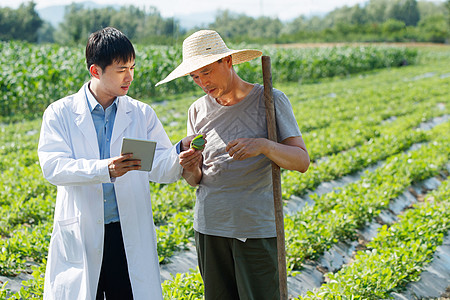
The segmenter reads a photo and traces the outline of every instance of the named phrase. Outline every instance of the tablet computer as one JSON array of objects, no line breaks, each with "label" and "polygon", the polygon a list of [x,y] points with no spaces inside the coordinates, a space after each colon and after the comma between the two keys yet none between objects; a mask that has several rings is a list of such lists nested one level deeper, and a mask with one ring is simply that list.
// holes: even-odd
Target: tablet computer
[{"label": "tablet computer", "polygon": [[129,153],[133,153],[133,159],[141,159],[141,167],[140,171],[151,171],[156,147],[156,143],[157,142],[143,139],[128,138],[124,137],[122,143],[121,154]]}]

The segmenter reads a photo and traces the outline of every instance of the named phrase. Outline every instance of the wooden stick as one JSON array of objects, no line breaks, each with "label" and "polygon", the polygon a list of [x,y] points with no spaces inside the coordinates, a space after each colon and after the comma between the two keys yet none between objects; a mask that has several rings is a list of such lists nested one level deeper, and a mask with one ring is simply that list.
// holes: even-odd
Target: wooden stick
[{"label": "wooden stick", "polygon": [[[273,162],[272,163],[272,173],[273,191],[277,240],[278,265],[279,277],[280,300],[288,300],[286,260],[285,242],[284,225],[284,220],[282,199],[281,184],[280,167]],[[268,136],[269,140],[277,142],[277,136],[275,110],[274,106],[272,84],[271,65],[269,56],[262,56],[262,69],[263,73],[264,95],[265,101]]]}]

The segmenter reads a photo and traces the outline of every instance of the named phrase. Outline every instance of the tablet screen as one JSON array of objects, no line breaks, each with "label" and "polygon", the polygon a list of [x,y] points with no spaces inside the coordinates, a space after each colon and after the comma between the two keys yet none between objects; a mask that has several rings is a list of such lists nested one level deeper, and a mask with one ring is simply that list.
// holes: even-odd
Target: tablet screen
[{"label": "tablet screen", "polygon": [[141,139],[127,138],[123,138],[122,145],[121,154],[129,153],[133,153],[133,159],[141,159],[141,167],[140,171],[149,171],[152,169],[152,165],[154,157],[156,145],[155,141]]}]

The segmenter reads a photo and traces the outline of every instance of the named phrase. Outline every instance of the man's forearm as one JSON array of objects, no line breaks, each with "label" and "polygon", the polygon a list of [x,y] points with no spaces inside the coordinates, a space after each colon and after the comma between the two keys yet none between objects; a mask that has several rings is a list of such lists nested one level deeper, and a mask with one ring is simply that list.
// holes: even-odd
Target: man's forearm
[{"label": "man's forearm", "polygon": [[182,176],[186,181],[189,184],[194,187],[198,185],[200,183],[202,176],[202,172],[200,168],[197,168],[194,172],[183,170]]},{"label": "man's forearm", "polygon": [[267,145],[265,149],[264,148],[264,153],[266,156],[280,167],[284,169],[293,170],[299,171],[303,173],[308,169],[310,162],[309,156],[306,150],[302,147],[298,145],[294,145],[284,144],[274,142],[267,140]]}]

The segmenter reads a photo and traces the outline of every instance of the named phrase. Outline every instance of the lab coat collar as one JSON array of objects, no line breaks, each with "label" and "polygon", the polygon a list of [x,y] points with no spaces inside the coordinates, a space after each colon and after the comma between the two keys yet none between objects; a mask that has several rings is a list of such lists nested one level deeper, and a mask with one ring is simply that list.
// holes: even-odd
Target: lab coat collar
[{"label": "lab coat collar", "polygon": [[117,108],[116,116],[114,125],[111,140],[111,147],[113,147],[114,143],[118,141],[119,137],[123,137],[123,133],[132,121],[131,115],[132,109],[131,105],[128,105],[129,101],[125,101],[127,96],[121,96],[116,99],[118,101]]},{"label": "lab coat collar", "polygon": [[[87,98],[88,104],[88,106],[91,113],[95,108],[97,105],[101,105],[100,104],[94,96],[91,91],[89,87],[90,82],[89,82],[83,86]],[[110,105],[116,104],[117,107],[117,105],[119,97],[116,97],[112,104]]]},{"label": "lab coat collar", "polygon": [[[76,125],[80,128],[91,147],[94,152],[99,158],[99,149],[96,135],[95,128],[89,108],[87,96],[85,92],[88,83],[85,83],[78,93],[74,97],[72,104],[74,113],[78,115],[74,119]],[[131,115],[132,107],[127,100],[127,96],[121,96],[116,98],[117,111],[111,139],[111,148],[113,148],[115,142],[122,142],[118,139],[123,136],[123,133],[132,121]]]},{"label": "lab coat collar", "polygon": [[88,103],[86,97],[85,89],[87,88],[87,82],[74,96],[72,104],[73,106],[73,111],[77,116],[74,117],[74,122],[80,129],[88,143],[91,147],[93,152],[99,158],[100,156],[98,142],[96,137],[96,133],[95,128],[90,111],[89,110]]}]

